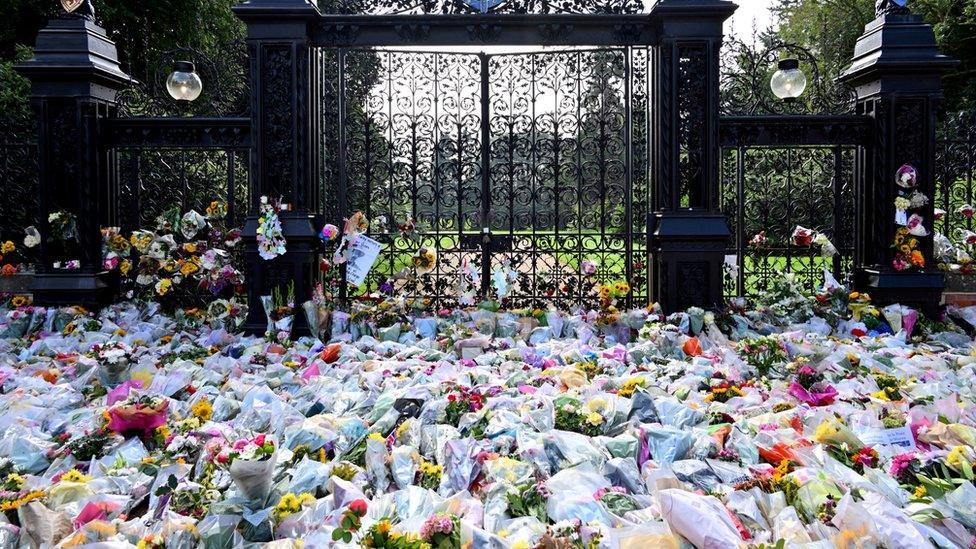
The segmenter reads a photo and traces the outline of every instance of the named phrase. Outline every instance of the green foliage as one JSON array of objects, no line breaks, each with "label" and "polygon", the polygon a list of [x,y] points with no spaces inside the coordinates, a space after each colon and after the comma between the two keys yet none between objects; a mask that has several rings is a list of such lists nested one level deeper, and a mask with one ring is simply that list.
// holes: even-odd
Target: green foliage
[{"label": "green foliage", "polygon": [[[779,35],[783,41],[796,43],[812,49],[817,57],[824,78],[833,78],[840,74],[850,63],[856,41],[867,23],[874,19],[874,0],[779,0],[772,9],[779,28]],[[976,108],[976,12],[976,3],[969,0],[913,0],[909,6],[913,12],[922,15],[928,23],[932,24],[938,41],[943,52],[960,60],[962,64],[944,78],[946,106],[950,111]]]}]

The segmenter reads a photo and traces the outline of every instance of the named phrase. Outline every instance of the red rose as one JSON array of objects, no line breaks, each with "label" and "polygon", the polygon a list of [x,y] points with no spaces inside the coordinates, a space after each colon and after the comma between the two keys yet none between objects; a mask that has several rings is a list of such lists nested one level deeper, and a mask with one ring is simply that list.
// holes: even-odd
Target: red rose
[{"label": "red rose", "polygon": [[866,331],[860,328],[855,328],[853,329],[852,330],[852,334],[857,337],[862,337],[866,335],[867,333]]},{"label": "red rose", "polygon": [[267,435],[261,434],[254,438],[255,445],[262,446],[265,444],[265,436]]},{"label": "red rose", "polygon": [[357,499],[349,504],[348,509],[354,514],[359,517],[365,516],[367,509],[367,503],[361,499]]}]

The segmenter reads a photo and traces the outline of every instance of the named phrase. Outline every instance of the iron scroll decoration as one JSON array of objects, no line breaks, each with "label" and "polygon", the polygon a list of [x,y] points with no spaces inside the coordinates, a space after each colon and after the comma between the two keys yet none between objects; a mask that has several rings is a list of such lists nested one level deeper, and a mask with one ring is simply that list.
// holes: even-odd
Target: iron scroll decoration
[{"label": "iron scroll decoration", "polygon": [[322,13],[335,14],[361,14],[382,15],[405,14],[432,14],[455,15],[495,13],[500,14],[641,14],[647,11],[643,0],[334,0],[319,3]]},{"label": "iron scroll decoration", "polygon": [[[778,42],[763,46],[753,46],[733,37],[723,46],[721,88],[722,97],[721,110],[723,115],[835,114],[851,114],[856,100],[854,90],[825,76],[821,72],[815,55],[809,50],[797,44]],[[780,60],[786,58],[798,59],[801,69],[807,73],[809,83],[803,96],[797,100],[785,101],[775,97],[770,88],[770,80]]]},{"label": "iron scroll decoration", "polygon": [[[138,78],[141,83],[121,91],[118,96],[120,114],[125,117],[194,116],[218,116],[223,117],[246,116],[249,111],[248,63],[246,46],[241,41],[214,48],[223,56],[219,62],[206,53],[194,48],[183,47],[159,53],[156,73]],[[202,95],[194,102],[178,102],[169,95],[166,88],[166,79],[177,62],[191,61],[204,84]]]}]

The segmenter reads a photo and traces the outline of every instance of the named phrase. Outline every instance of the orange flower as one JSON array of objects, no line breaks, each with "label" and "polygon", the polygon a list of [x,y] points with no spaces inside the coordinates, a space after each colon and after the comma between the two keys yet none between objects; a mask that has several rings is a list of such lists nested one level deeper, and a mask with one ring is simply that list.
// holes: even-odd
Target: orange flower
[{"label": "orange flower", "polygon": [[10,263],[4,265],[0,271],[0,276],[7,277],[14,276],[17,272],[17,268]]},{"label": "orange flower", "polygon": [[698,338],[692,337],[685,342],[683,346],[683,350],[686,355],[692,357],[700,356],[703,351],[700,343]]},{"label": "orange flower", "polygon": [[925,259],[922,253],[918,250],[913,250],[910,256],[910,260],[912,264],[918,267],[925,267]]}]

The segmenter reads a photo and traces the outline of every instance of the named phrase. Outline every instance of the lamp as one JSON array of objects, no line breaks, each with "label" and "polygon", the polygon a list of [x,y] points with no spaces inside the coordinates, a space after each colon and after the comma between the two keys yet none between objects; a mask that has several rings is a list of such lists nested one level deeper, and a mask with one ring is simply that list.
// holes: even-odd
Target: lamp
[{"label": "lamp", "polygon": [[807,80],[804,74],[799,68],[799,61],[796,59],[784,59],[778,62],[778,69],[773,75],[770,82],[770,86],[774,94],[780,99],[788,101],[794,100],[800,97],[806,88]]},{"label": "lamp", "polygon": [[171,97],[178,101],[186,101],[188,102],[196,100],[202,92],[203,86],[202,82],[198,74],[196,73],[194,63],[186,61],[179,61],[175,63],[175,69],[169,76],[166,83],[167,90]]}]

